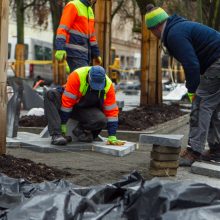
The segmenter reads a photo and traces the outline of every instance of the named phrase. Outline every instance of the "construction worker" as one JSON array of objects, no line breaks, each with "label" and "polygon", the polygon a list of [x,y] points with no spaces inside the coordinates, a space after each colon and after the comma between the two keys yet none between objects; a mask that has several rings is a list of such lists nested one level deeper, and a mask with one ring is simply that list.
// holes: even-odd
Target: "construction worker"
[{"label": "construction worker", "polygon": [[64,8],[60,22],[57,32],[55,44],[56,50],[55,57],[58,61],[62,61],[66,59],[67,63],[66,70],[69,73],[80,67],[86,66],[90,65],[91,62],[94,58],[94,65],[101,65],[102,61],[96,39],[94,25],[94,15],[92,7],[96,0],[75,0],[69,2]]},{"label": "construction worker", "polygon": [[[188,90],[188,96],[192,104],[192,109],[190,119],[189,144],[187,148],[181,151],[179,164],[183,166],[190,166],[194,161],[202,159],[207,160],[216,160],[220,161],[220,33],[202,24],[190,21],[177,15],[169,16],[162,8],[149,4],[147,7],[147,12],[145,16],[146,25],[156,37],[160,39],[162,44],[168,49],[170,55],[177,59],[183,66],[186,80],[186,86]],[[203,154],[206,142],[207,140],[210,150],[205,155]]]},{"label": "construction worker", "polygon": [[108,134],[108,144],[121,145],[124,143],[116,139],[116,132],[118,125],[118,107],[116,101],[114,88],[112,82],[106,74],[104,69],[100,66],[85,66],[77,69],[69,75],[65,86],[65,90],[61,93],[56,90],[49,90],[45,96],[45,114],[48,119],[48,129],[52,139],[51,143],[55,145],[64,145],[68,142],[65,137],[67,130],[66,124],[69,118],[73,118],[79,122],[77,127],[72,132],[78,139],[78,141],[87,142],[91,142],[98,136],[102,129],[107,126]]}]

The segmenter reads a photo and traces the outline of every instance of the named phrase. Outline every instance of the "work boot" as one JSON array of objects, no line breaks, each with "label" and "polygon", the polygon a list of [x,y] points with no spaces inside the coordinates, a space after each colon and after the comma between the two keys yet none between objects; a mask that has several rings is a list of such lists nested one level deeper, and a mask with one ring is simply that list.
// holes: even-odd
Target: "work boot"
[{"label": "work boot", "polygon": [[179,164],[179,166],[188,166],[190,167],[195,161],[199,161],[201,160],[200,156],[201,158],[201,154],[192,150],[191,148],[185,148],[187,149],[183,149],[180,153]]},{"label": "work boot", "polygon": [[67,140],[61,135],[57,134],[59,135],[53,135],[51,140],[51,144],[56,145],[66,145],[67,144]]},{"label": "work boot", "polygon": [[207,150],[202,153],[201,158],[202,160],[207,161],[220,163],[220,149],[209,149],[211,150]]}]

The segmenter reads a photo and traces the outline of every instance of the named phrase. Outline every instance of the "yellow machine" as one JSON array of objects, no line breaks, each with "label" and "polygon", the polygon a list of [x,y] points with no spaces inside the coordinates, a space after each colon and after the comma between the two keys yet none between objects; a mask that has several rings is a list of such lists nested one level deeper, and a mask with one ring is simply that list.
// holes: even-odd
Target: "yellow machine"
[{"label": "yellow machine", "polygon": [[109,68],[109,76],[113,83],[114,82],[116,85],[120,80],[120,58],[116,57],[114,60],[113,65],[110,65]]}]

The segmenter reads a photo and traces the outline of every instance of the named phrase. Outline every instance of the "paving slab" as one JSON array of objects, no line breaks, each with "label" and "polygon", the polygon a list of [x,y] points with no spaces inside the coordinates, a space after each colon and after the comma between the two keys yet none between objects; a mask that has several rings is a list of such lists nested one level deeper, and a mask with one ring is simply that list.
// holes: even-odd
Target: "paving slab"
[{"label": "paving slab", "polygon": [[131,152],[135,151],[136,147],[136,144],[132,142],[126,142],[123,146],[119,146],[107,145],[106,142],[93,142],[93,151],[98,152],[115,156],[121,157],[131,153]]},{"label": "paving slab", "polygon": [[151,174],[149,175],[161,177],[170,176],[176,176],[177,172],[177,169],[165,168],[162,169],[150,168],[149,173]]},{"label": "paving slab", "polygon": [[64,146],[58,146],[52,145],[50,144],[51,140],[51,138],[42,138],[37,134],[30,133],[26,132],[18,132],[18,134],[16,138],[7,138],[7,146],[10,147],[16,147],[20,146],[20,147],[29,149],[34,151],[46,153],[59,152],[67,152],[88,151],[93,151],[111,155],[121,157],[126,155],[134,151],[136,147],[136,144],[131,142],[126,142],[124,146],[118,146],[106,145],[106,141],[87,143],[78,142],[74,141]]},{"label": "paving slab", "polygon": [[168,168],[178,168],[179,166],[179,162],[177,161],[159,161],[151,160],[150,165],[150,167],[159,169]]},{"label": "paving slab", "polygon": [[151,144],[163,146],[170,147],[178,148],[181,147],[182,139],[184,135],[178,135],[160,134],[141,134],[139,138],[139,143],[144,144]]},{"label": "paving slab", "polygon": [[181,148],[168,147],[156,145],[153,145],[153,151],[155,152],[167,154],[176,154],[180,153],[181,149]]},{"label": "paving slab", "polygon": [[151,158],[157,161],[177,161],[179,158],[179,154],[164,154],[152,151],[151,154]]},{"label": "paving slab", "polygon": [[205,162],[194,162],[191,167],[192,174],[193,173],[198,174],[211,177],[220,178],[220,165],[219,163]]}]

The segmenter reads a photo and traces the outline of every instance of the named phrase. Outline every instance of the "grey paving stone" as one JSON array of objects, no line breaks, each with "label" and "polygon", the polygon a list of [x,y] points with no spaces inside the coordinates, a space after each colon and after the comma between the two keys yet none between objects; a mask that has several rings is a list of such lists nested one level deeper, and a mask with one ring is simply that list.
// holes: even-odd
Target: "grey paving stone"
[{"label": "grey paving stone", "polygon": [[220,178],[220,165],[219,163],[203,162],[194,162],[191,167],[192,174],[193,173],[198,174],[211,177]]},{"label": "grey paving stone", "polygon": [[136,143],[130,142],[126,142],[125,145],[121,146],[117,146],[107,145],[105,141],[101,141],[103,142],[93,142],[93,151],[98,152],[115,156],[121,157],[131,153],[131,152],[135,151],[136,147]]},{"label": "grey paving stone", "polygon": [[180,153],[181,149],[180,147],[178,148],[170,147],[155,145],[153,145],[153,151],[155,152],[167,154],[176,154]]},{"label": "grey paving stone", "polygon": [[183,135],[178,135],[160,134],[140,134],[139,141],[139,143],[144,144],[151,144],[163,146],[170,147],[178,148],[181,147],[181,146]]},{"label": "grey paving stone", "polygon": [[37,134],[30,133],[26,132],[18,132],[18,136],[15,138],[7,139],[7,141],[9,145],[15,142],[19,142],[23,148],[27,148],[31,150],[45,153],[56,152],[63,152],[68,151],[66,152],[85,151],[93,151],[111,155],[121,157],[126,155],[134,151],[136,147],[136,144],[131,142],[126,142],[124,146],[118,146],[106,145],[106,138],[103,138],[103,141],[99,142],[86,143],[78,142],[74,141],[65,146],[58,146],[52,145],[50,144],[51,140],[51,138],[42,138]]}]

